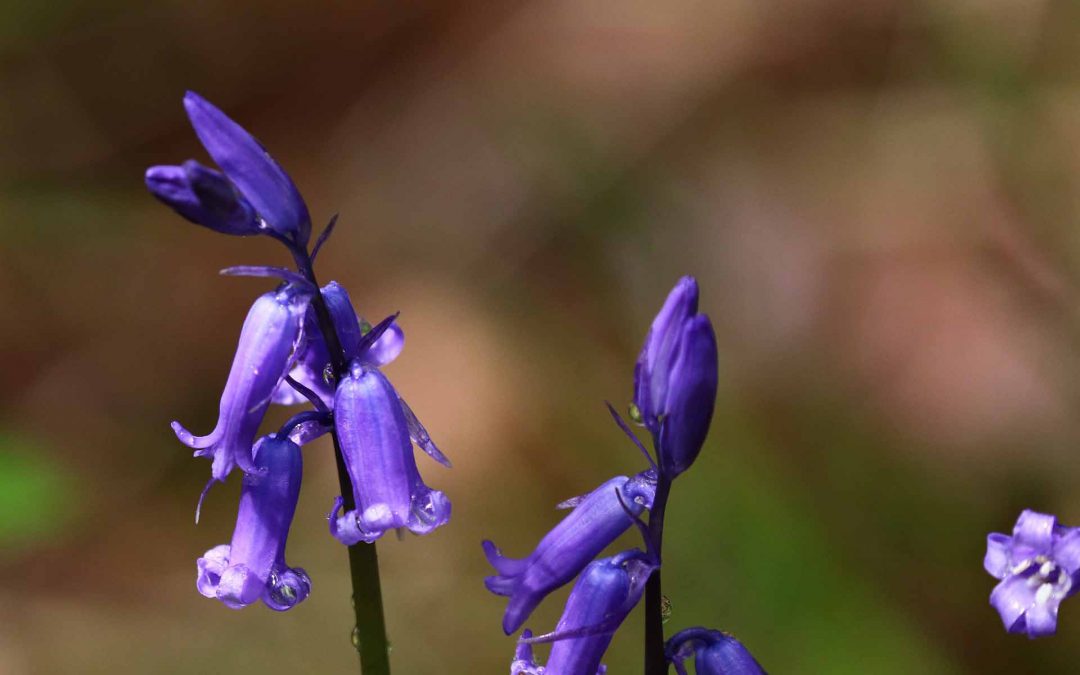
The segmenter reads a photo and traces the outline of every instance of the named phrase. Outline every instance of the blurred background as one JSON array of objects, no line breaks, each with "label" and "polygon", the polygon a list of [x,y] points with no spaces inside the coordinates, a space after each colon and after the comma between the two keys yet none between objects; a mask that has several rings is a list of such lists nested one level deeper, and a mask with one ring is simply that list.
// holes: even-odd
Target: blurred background
[{"label": "blurred background", "polygon": [[[634,360],[651,318],[680,274],[696,274],[721,347],[721,390],[712,432],[695,469],[679,479],[669,509],[664,586],[674,608],[669,630],[702,624],[736,633],[772,673],[1074,673],[1080,656],[1080,600],[1064,603],[1057,637],[1036,642],[1005,633],[987,597],[996,582],[981,569],[987,531],[1009,531],[1022,507],[1043,510],[1080,525],[1080,424],[1080,5],[1068,0],[958,0],[947,2],[789,0],[334,2],[4,2],[0,7],[0,349],[0,673],[355,672],[345,550],[327,534],[324,516],[337,492],[330,445],[306,447],[305,482],[287,556],[313,576],[313,596],[292,612],[231,611],[195,592],[195,558],[232,536],[238,477],[211,492],[196,528],[192,510],[210,469],[173,438],[170,420],[209,431],[245,311],[268,282],[216,276],[225,265],[288,263],[275,241],[221,237],[185,222],[147,195],[141,179],[147,165],[207,158],[186,121],[180,98],[196,89],[257,135],[297,181],[319,226],[337,211],[342,216],[318,272],[345,285],[369,320],[400,310],[408,347],[387,372],[456,465],[450,472],[421,457],[424,479],[454,499],[453,521],[432,536],[379,543],[396,673],[506,673],[514,645],[498,628],[506,600],[485,593],[480,539],[492,537],[508,555],[525,555],[560,517],[553,505],[643,464],[602,406],[629,402]],[[613,674],[640,672],[642,616],[633,614],[605,657]],[[546,601],[528,625],[550,631],[567,590]]]}]

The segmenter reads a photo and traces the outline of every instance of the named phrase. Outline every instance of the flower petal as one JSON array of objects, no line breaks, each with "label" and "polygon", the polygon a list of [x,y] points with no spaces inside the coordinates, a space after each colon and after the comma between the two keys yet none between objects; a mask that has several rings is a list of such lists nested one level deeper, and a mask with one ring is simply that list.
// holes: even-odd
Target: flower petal
[{"label": "flower petal", "polygon": [[986,571],[996,578],[1003,579],[1008,573],[1012,565],[1010,557],[1012,538],[1000,533],[992,533],[987,536],[987,550],[984,560],[984,567]]},{"label": "flower petal", "polygon": [[1057,564],[1063,568],[1069,575],[1073,575],[1080,570],[1080,528],[1071,528],[1055,542],[1053,553],[1053,558]]},{"label": "flower petal", "polygon": [[1039,554],[1049,555],[1052,550],[1053,534],[1056,523],[1056,519],[1053,515],[1045,514],[1029,510],[1024,510],[1019,517],[1014,528],[1013,536],[1016,545],[1029,547]]},{"label": "flower petal", "polygon": [[1019,622],[1023,619],[1024,615],[1035,603],[1035,589],[1030,586],[1026,578],[1018,576],[1012,576],[999,583],[992,592],[990,598],[990,603],[999,613],[1006,629],[1010,632],[1023,632],[1024,628]]}]

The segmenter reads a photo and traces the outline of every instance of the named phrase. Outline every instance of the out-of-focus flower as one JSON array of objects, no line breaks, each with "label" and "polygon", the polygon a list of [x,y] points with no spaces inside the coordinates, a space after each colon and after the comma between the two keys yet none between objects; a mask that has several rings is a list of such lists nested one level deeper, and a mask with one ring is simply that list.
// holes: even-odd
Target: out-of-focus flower
[{"label": "out-of-focus flower", "polygon": [[984,568],[992,575],[1002,581],[991,592],[990,603],[999,613],[1007,630],[1012,633],[1026,633],[1031,639],[1055,633],[1059,604],[1078,589],[1078,572],[1080,568],[1080,529],[1061,526],[1053,515],[1026,510],[1019,516],[1011,536],[999,533],[988,534]]},{"label": "out-of-focus flower", "polygon": [[198,574],[197,589],[206,597],[220,599],[228,608],[239,609],[260,600],[270,608],[279,611],[288,610],[305,599],[310,591],[310,581],[303,568],[291,568],[286,564],[284,555],[287,538],[298,498],[302,474],[302,457],[300,448],[290,440],[272,434],[260,440],[255,449],[255,465],[261,472],[246,475],[243,481],[235,530],[230,544],[214,547],[197,561]]},{"label": "out-of-focus flower", "polygon": [[443,492],[428,488],[423,482],[416,465],[409,432],[409,425],[396,392],[382,373],[357,359],[351,363],[348,375],[342,379],[335,394],[334,421],[343,457],[351,479],[357,508],[338,517],[344,499],[336,499],[330,518],[330,532],[345,545],[378,540],[387,529],[406,528],[416,534],[425,534],[448,522],[452,506]]},{"label": "out-of-focus flower", "polygon": [[249,202],[235,191],[233,186],[223,174],[203,166],[192,159],[179,166],[154,166],[147,170],[145,178],[146,185],[153,195],[190,221],[221,233],[241,236],[259,234],[261,230],[260,220]]},{"label": "out-of-focus flower", "polygon": [[272,394],[284,375],[300,329],[300,324],[311,294],[293,285],[284,285],[261,296],[254,303],[245,320],[233,362],[220,402],[218,422],[213,431],[206,436],[195,436],[178,422],[171,423],[180,442],[196,450],[195,456],[213,456],[212,477],[222,482],[236,464],[249,474],[255,470],[252,460],[252,448],[258,428],[270,403]]},{"label": "out-of-focus flower", "polygon": [[504,557],[492,541],[483,541],[483,550],[498,575],[485,578],[485,586],[495,594],[510,597],[503,621],[503,630],[508,635],[516,632],[546,595],[570,581],[597,555],[630,527],[633,521],[627,510],[635,516],[651,506],[655,491],[655,476],[648,471],[631,478],[617,475],[587,495],[577,500],[574,509],[540,541],[535,550],[527,558],[515,559]]},{"label": "out-of-focus flower", "polygon": [[[533,638],[526,633],[522,639],[534,642],[554,642],[545,670],[552,675],[591,675],[605,673],[601,660],[615,632],[639,601],[649,576],[657,565],[642,551],[630,550],[609,558],[604,558],[591,562],[582,572],[570,594],[563,612],[554,632]],[[519,652],[521,662],[537,667],[532,661],[532,654]],[[522,672],[529,673],[526,667]]]},{"label": "out-of-focus flower", "polygon": [[695,279],[688,276],[679,280],[657,315],[646,338],[635,369],[635,403],[641,420],[653,435],[658,454],[661,471],[671,479],[686,470],[696,458],[705,439],[714,409],[718,377],[718,362],[715,335],[708,317],[697,313],[698,289]]},{"label": "out-of-focus flower", "polygon": [[683,630],[671,637],[667,642],[665,648],[668,660],[673,663],[679,675],[687,675],[685,660],[693,654],[696,675],[766,675],[766,672],[743,645],[735,638],[727,633],[698,627]]}]

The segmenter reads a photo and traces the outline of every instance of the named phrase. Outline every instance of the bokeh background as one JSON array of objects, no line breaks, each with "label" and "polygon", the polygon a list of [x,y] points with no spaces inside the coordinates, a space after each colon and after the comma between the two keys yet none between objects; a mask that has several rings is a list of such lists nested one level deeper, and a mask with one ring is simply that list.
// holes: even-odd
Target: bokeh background
[{"label": "bokeh background", "polygon": [[[696,274],[720,340],[722,381],[714,427],[696,468],[678,480],[669,513],[664,585],[674,607],[670,630],[701,623],[736,633],[773,673],[1075,673],[1080,656],[1080,607],[1065,603],[1057,637],[1036,642],[1005,634],[986,597],[995,582],[981,570],[986,532],[1010,530],[1020,508],[1034,507],[1080,525],[1080,388],[1080,6],[1070,0],[958,0],[943,2],[811,0],[538,0],[350,3],[5,1],[0,7],[0,350],[0,673],[354,672],[345,551],[327,534],[324,516],[337,490],[330,446],[307,447],[305,483],[287,556],[312,574],[314,594],[293,612],[231,611],[195,593],[195,557],[230,537],[239,481],[213,490],[196,528],[192,509],[209,470],[171,436],[169,420],[209,430],[246,308],[267,282],[216,276],[224,265],[287,263],[274,241],[225,238],[184,222],[144,193],[145,166],[205,157],[180,106],[184,90],[196,89],[254,131],[297,180],[318,225],[340,211],[338,231],[320,261],[320,277],[344,283],[369,319],[400,309],[408,347],[387,372],[455,463],[452,472],[420,458],[424,478],[454,499],[454,520],[433,536],[380,543],[396,673],[506,673],[514,642],[498,629],[505,601],[484,592],[480,539],[491,536],[509,554],[526,554],[559,516],[552,506],[642,462],[608,417],[602,401],[629,402],[634,359],[651,317],[679,275]],[[605,658],[613,673],[640,673],[642,617],[633,615]],[[529,625],[550,630],[566,591],[547,601]]]}]

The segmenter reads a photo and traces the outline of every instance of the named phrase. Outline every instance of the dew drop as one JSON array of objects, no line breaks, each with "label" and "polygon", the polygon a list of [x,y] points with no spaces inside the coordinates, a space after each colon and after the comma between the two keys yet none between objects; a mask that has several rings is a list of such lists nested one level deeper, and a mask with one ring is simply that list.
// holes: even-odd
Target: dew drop
[{"label": "dew drop", "polygon": [[361,648],[361,639],[360,630],[358,627],[354,627],[351,636],[351,642],[355,649],[360,650]]}]

